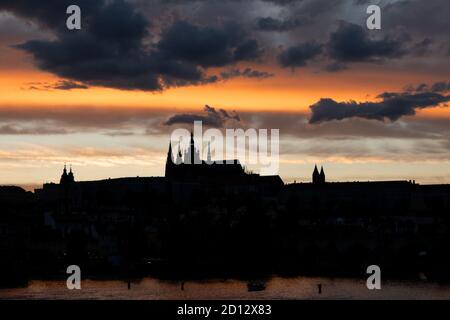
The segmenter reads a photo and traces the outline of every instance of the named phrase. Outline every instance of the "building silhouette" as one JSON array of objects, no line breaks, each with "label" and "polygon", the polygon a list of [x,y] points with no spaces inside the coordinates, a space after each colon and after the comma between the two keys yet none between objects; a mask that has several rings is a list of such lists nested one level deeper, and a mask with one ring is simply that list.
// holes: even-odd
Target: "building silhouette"
[{"label": "building silhouette", "polygon": [[175,158],[174,156],[172,144],[169,144],[165,168],[165,176],[168,181],[173,182],[192,182],[190,183],[200,182],[203,184],[231,184],[230,187],[234,184],[239,185],[246,184],[259,185],[267,185],[267,183],[273,183],[278,187],[284,184],[279,176],[268,176],[262,177],[258,174],[246,172],[238,159],[224,159],[212,160],[210,145],[208,142],[207,158],[206,161],[201,159],[199,150],[196,146],[193,133],[191,133],[189,148],[183,152],[179,145]]},{"label": "building silhouette", "polygon": [[165,261],[161,271],[169,276],[185,276],[185,272],[204,275],[213,270],[241,275],[246,272],[252,275],[256,272],[325,274],[359,275],[366,270],[367,263],[381,265],[386,274],[411,273],[426,270],[428,275],[450,279],[450,259],[447,253],[450,249],[450,185],[420,185],[412,181],[327,182],[324,166],[314,165],[311,183],[285,184],[279,176],[264,176],[246,171],[238,160],[213,160],[209,144],[205,161],[201,157],[192,134],[188,149],[184,150],[169,143],[164,177],[128,177],[95,181],[78,181],[73,170],[64,165],[59,183],[47,183],[33,193],[28,193],[20,188],[0,188],[0,204],[5,212],[0,220],[0,270],[20,270],[19,266],[33,265],[36,276],[59,274],[68,264],[81,265],[86,274],[105,274],[138,269],[145,274],[155,261]]},{"label": "building silhouette", "polygon": [[315,184],[324,184],[326,183],[326,179],[324,171],[323,166],[321,167],[320,174],[317,167],[317,165],[315,165],[315,166],[312,177],[312,183]]}]

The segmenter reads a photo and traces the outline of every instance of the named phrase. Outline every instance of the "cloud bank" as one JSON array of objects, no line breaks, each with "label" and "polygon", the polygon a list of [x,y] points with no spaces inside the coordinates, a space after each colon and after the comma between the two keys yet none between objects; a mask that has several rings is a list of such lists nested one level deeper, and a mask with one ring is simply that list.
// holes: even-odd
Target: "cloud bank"
[{"label": "cloud bank", "polygon": [[236,23],[225,23],[215,26],[198,26],[186,21],[177,21],[165,28],[159,36],[159,41],[149,44],[148,40],[156,36],[149,31],[152,24],[143,13],[139,11],[129,2],[118,0],[107,1],[103,0],[77,2],[83,9],[83,30],[71,32],[64,29],[65,23],[54,17],[66,18],[62,13],[71,1],[41,1],[35,4],[25,1],[2,1],[0,8],[31,19],[53,31],[57,39],[47,40],[29,40],[15,47],[32,55],[40,69],[50,72],[70,81],[79,82],[87,86],[101,86],[126,90],[160,91],[167,87],[175,86],[205,84],[217,81],[217,77],[207,75],[206,70],[211,67],[220,67],[230,65],[243,61],[253,61],[259,58],[263,51],[257,40],[246,35],[244,30]]},{"label": "cloud bank", "polygon": [[[354,101],[342,102],[338,102],[329,98],[323,98],[316,103],[310,106],[311,112],[310,123],[315,124],[335,120],[341,120],[351,118],[361,118],[382,121],[389,120],[394,122],[404,116],[411,116],[416,114],[416,110],[435,107],[450,101],[450,95],[446,95],[435,91],[427,91],[423,92],[424,88],[420,87],[420,91],[412,92],[392,93],[386,92],[379,95],[378,98],[382,101],[376,102],[358,102]],[[430,87],[443,91],[440,85]],[[449,90],[445,86],[445,91]]]},{"label": "cloud bank", "polygon": [[171,116],[164,124],[167,126],[184,124],[191,125],[196,121],[201,121],[204,126],[214,127],[219,128],[223,128],[225,124],[229,121],[233,121],[235,123],[242,121],[237,113],[230,114],[230,113],[223,109],[219,109],[217,110],[213,107],[206,105],[204,108],[204,114],[179,114]]}]

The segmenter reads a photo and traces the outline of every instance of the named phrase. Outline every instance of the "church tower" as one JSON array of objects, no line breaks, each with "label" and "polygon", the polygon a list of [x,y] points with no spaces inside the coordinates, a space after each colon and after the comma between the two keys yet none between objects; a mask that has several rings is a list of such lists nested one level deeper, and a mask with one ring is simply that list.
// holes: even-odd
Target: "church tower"
[{"label": "church tower", "polygon": [[69,183],[73,183],[75,182],[74,175],[72,170],[72,166],[70,166],[70,171],[68,175],[68,181]]},{"label": "church tower", "polygon": [[316,164],[315,166],[312,177],[312,183],[315,184],[319,184],[320,182],[320,175]]},{"label": "church tower", "polygon": [[66,164],[64,165],[63,174],[61,176],[60,180],[60,184],[62,185],[67,183],[69,177],[68,176]]},{"label": "church tower", "polygon": [[59,199],[60,211],[62,214],[66,214],[71,213],[74,203],[73,196],[75,188],[75,181],[73,172],[71,167],[69,174],[67,171],[67,167],[65,164],[64,167],[63,172],[60,179],[59,192]]},{"label": "church tower", "polygon": [[63,172],[60,179],[60,185],[64,186],[68,186],[74,183],[75,182],[74,175],[73,170],[72,172],[72,168],[70,165],[70,170],[68,174],[67,170],[67,166],[65,164],[64,167]]},{"label": "church tower", "polygon": [[326,178],[323,167],[322,165],[321,170],[319,176],[319,180],[321,184],[325,184],[326,180]]},{"label": "church tower", "polygon": [[174,165],[172,151],[172,146],[170,141],[169,146],[169,148],[166,163],[165,172],[165,176],[168,177],[172,175],[173,167]]},{"label": "church tower", "polygon": [[312,180],[313,184],[325,184],[326,182],[326,178],[325,173],[322,165],[320,172],[320,174],[316,164],[314,170],[312,177]]}]

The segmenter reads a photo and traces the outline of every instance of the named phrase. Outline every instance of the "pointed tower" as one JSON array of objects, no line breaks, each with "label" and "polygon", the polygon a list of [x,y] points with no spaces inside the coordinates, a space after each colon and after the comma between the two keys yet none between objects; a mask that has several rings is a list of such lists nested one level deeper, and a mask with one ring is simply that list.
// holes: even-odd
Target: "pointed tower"
[{"label": "pointed tower", "polygon": [[315,184],[319,184],[320,182],[320,175],[316,164],[315,166],[312,177],[312,183]]},{"label": "pointed tower", "polygon": [[319,180],[321,184],[325,184],[326,180],[326,178],[323,167],[322,165],[321,170],[319,176]]},{"label": "pointed tower", "polygon": [[74,177],[73,170],[72,172],[72,167],[70,164],[70,171],[68,175],[68,182],[72,183],[75,182]]},{"label": "pointed tower", "polygon": [[173,165],[174,165],[173,160],[172,150],[171,141],[169,144],[169,148],[166,162],[165,175],[166,177],[170,177],[172,173]]},{"label": "pointed tower", "polygon": [[60,180],[60,184],[63,184],[67,182],[68,178],[67,169],[66,164],[64,165],[63,174],[61,176]]},{"label": "pointed tower", "polygon": [[74,176],[71,168],[68,174],[66,163],[64,166],[63,172],[61,176],[59,188],[59,198],[60,212],[63,214],[67,214],[72,212],[72,208],[74,203],[73,195],[74,187]]}]

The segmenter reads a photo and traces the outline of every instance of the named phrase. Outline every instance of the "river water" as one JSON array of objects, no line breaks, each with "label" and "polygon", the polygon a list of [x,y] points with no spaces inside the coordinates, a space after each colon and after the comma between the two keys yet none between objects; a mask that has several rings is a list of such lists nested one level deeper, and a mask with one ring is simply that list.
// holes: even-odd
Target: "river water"
[{"label": "river water", "polygon": [[[0,289],[0,299],[97,299],[101,300],[108,299],[158,300],[187,299],[279,299],[412,299],[450,299],[450,285],[442,285],[428,282],[394,281],[383,281],[381,290],[368,290],[364,280],[303,277],[291,278],[274,277],[266,282],[266,287],[265,291],[248,292],[246,281],[231,280],[191,281],[185,282],[183,291],[181,282],[175,282],[163,281],[151,278],[145,278],[137,282],[132,282],[130,291],[127,282],[116,280],[101,281],[97,280],[83,280],[81,290],[68,290],[65,281],[31,281],[26,288]],[[318,284],[322,284],[322,293],[319,295]]]}]

